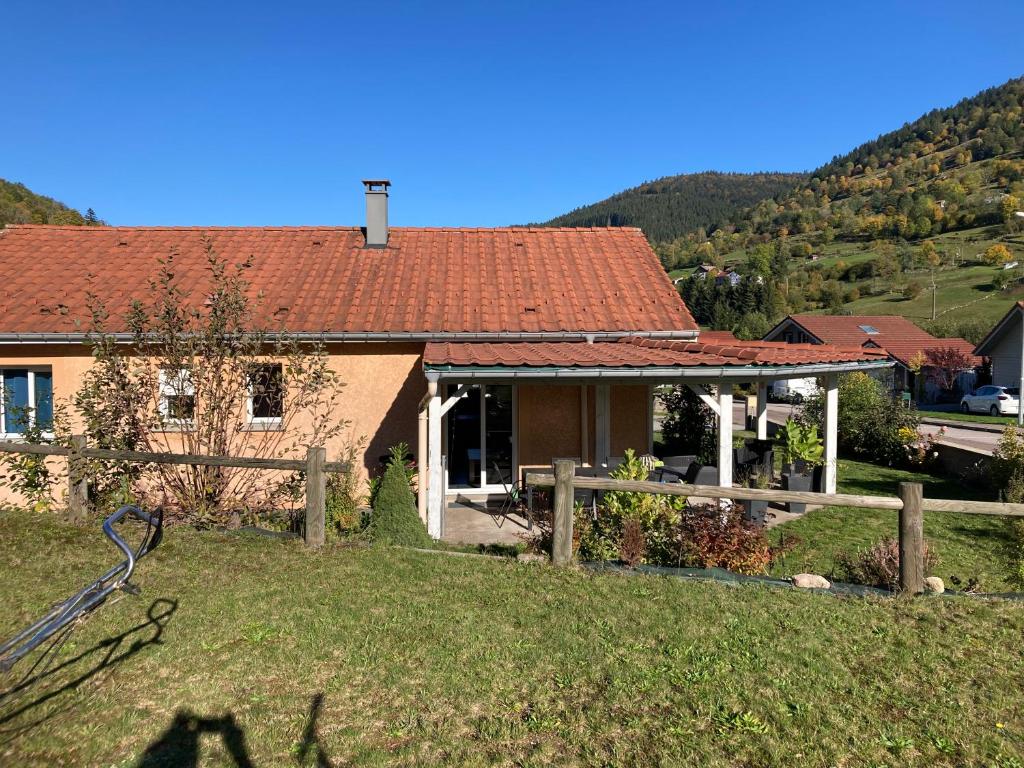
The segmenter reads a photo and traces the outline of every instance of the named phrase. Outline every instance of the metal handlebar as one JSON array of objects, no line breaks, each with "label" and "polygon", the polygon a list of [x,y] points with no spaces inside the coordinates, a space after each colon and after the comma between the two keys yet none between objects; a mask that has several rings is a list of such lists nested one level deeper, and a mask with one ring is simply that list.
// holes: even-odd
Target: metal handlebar
[{"label": "metal handlebar", "polygon": [[[19,660],[51,637],[103,603],[112,592],[125,588],[138,560],[157,547],[163,536],[163,511],[159,508],[152,515],[133,505],[124,505],[104,521],[102,529],[107,538],[125,555],[125,560],[113,567],[100,577],[62,602],[53,607],[39,619],[0,646],[0,671],[7,671]],[[114,529],[113,525],[129,514],[146,523],[147,528],[138,546],[134,551]]]}]

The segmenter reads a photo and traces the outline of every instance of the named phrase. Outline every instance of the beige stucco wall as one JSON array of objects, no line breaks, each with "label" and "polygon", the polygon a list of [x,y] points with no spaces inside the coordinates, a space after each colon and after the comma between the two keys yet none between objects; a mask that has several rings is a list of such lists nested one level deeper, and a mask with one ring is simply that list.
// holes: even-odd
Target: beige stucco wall
[{"label": "beige stucco wall", "polygon": [[[421,364],[423,343],[346,343],[329,345],[330,367],[337,372],[345,385],[341,395],[338,417],[350,422],[340,435],[327,445],[329,461],[339,458],[345,445],[364,437],[366,446],[356,469],[364,480],[391,446],[404,440],[414,453],[416,449],[418,403],[426,390]],[[52,371],[55,404],[68,403],[80,386],[82,376],[92,364],[92,359],[85,345],[0,346],[0,367],[49,366]],[[17,497],[5,489],[0,489],[0,501],[19,502]],[[175,450],[174,440],[172,435],[167,440],[167,450]],[[62,471],[65,460],[54,460],[54,468]],[[73,409],[68,409],[73,421],[75,415]]]},{"label": "beige stucco wall", "polygon": [[[342,434],[327,446],[329,461],[339,458],[344,446],[364,437],[366,446],[356,469],[363,480],[378,467],[379,458],[393,445],[404,440],[414,454],[417,447],[417,407],[427,388],[422,370],[423,343],[347,343],[329,345],[330,365],[345,383],[337,416],[349,422]],[[517,420],[518,462],[521,467],[548,467],[553,457],[582,457],[581,392],[586,390],[586,462],[594,461],[596,426],[596,386],[572,384],[518,384],[517,389]],[[0,346],[0,366],[51,366],[55,403],[69,403],[93,361],[85,345]],[[645,453],[650,443],[649,387],[642,385],[612,385],[609,390],[611,456],[621,456],[627,447]],[[18,501],[9,494],[0,490],[0,501]],[[171,438],[166,449],[175,450]]]}]

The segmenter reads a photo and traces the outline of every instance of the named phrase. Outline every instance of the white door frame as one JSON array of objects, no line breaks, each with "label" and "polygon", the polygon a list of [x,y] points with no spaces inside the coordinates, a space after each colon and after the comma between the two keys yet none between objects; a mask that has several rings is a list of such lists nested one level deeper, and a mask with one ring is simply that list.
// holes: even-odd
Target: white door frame
[{"label": "white door frame", "polygon": [[[500,481],[489,483],[488,476],[486,433],[486,387],[501,386],[510,386],[512,390],[512,474],[509,479],[510,487],[516,480],[515,476],[518,465],[518,385],[514,382],[490,381],[462,382],[445,382],[450,387],[454,387],[456,392],[461,394],[473,387],[480,387],[480,476],[481,482],[480,486],[455,486],[451,483],[449,461],[445,465],[445,485],[448,496],[462,495],[467,496],[476,494],[483,495],[505,492],[505,488]],[[444,422],[442,426],[443,443],[443,455],[448,457],[448,412],[456,405],[453,403],[443,414]],[[454,393],[449,396],[446,390],[445,397],[454,397]]]}]

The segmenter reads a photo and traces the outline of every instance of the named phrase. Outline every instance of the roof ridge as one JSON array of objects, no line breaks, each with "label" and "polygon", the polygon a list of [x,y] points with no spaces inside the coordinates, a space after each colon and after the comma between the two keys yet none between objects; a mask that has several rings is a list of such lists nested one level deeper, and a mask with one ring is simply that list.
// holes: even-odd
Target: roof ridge
[{"label": "roof ridge", "polygon": [[[242,231],[277,230],[290,231],[317,230],[338,231],[361,231],[364,227],[353,225],[134,225],[88,225],[11,223],[4,228],[9,229],[40,230],[63,230],[80,232],[137,230],[142,231],[200,231],[211,230]],[[390,226],[391,231],[406,232],[457,232],[461,233],[480,232],[509,233],[537,232],[552,233],[641,233],[638,227],[549,227],[515,226],[482,227],[432,226]]]}]

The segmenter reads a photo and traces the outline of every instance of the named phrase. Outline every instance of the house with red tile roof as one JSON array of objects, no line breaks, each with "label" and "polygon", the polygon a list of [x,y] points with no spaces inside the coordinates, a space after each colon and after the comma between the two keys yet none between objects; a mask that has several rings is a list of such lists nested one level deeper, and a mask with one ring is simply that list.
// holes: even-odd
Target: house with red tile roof
[{"label": "house with red tile roof", "polygon": [[[726,486],[732,482],[732,384],[755,381],[761,393],[773,379],[821,375],[828,381],[825,486],[835,489],[835,376],[843,371],[880,369],[891,365],[888,354],[864,345],[780,344],[703,335],[639,228],[461,228],[389,226],[387,211],[389,182],[371,181],[366,184],[366,227],[75,227],[19,225],[0,230],[0,383],[9,394],[7,413],[19,405],[44,420],[54,400],[68,401],[92,361],[86,341],[90,294],[100,297],[111,313],[106,326],[118,341],[131,342],[126,315],[132,301],[145,296],[160,260],[173,253],[176,278],[201,313],[208,283],[207,246],[230,264],[243,264],[254,309],[254,326],[271,333],[326,344],[332,367],[345,383],[343,416],[368,441],[360,472],[371,470],[388,447],[403,440],[412,446],[420,470],[420,509],[431,534],[438,537],[447,495],[499,492],[526,468],[549,466],[554,457],[571,457],[583,465],[605,465],[632,447],[642,454],[652,450],[652,386],[669,383],[692,386],[719,415],[719,481]],[[0,414],[0,432],[16,439],[18,423]],[[760,397],[758,433],[766,431],[765,397]],[[326,446],[333,458],[341,444]]]},{"label": "house with red tile roof", "polygon": [[[973,369],[982,365],[983,359],[975,354],[973,344],[962,338],[939,338],[925,331],[905,317],[878,315],[871,316],[798,314],[787,316],[764,336],[766,341],[806,344],[825,344],[883,350],[893,362],[893,387],[897,390],[915,391],[915,374],[913,369],[926,357],[929,350],[955,349],[968,357],[972,367],[961,372],[960,387],[966,391],[973,387],[975,374]],[[926,365],[922,371],[927,391],[933,394],[936,389]]]}]

